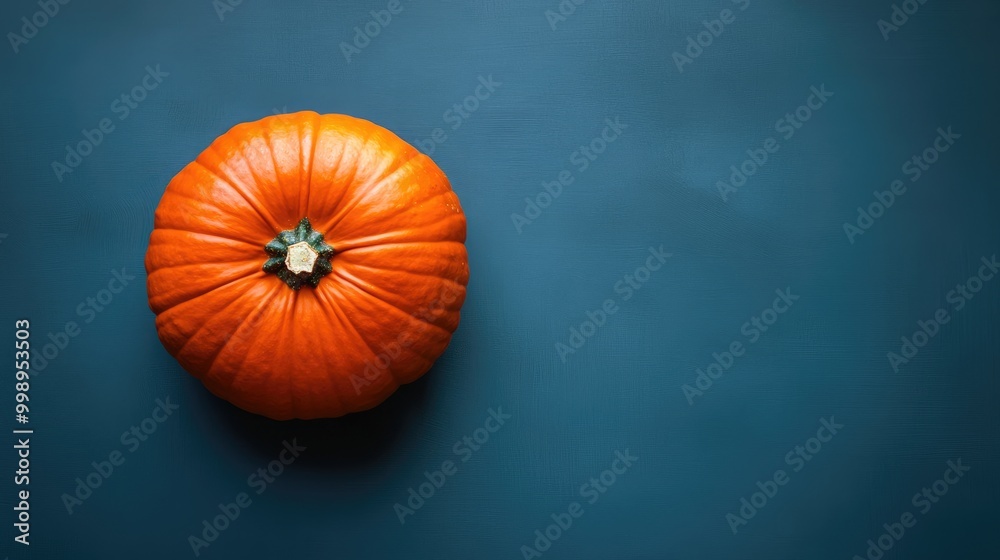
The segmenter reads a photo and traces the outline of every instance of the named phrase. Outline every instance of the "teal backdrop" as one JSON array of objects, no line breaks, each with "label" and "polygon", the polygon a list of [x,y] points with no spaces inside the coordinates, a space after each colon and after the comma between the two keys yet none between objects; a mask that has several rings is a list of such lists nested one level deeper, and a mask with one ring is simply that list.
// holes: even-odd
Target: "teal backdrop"
[{"label": "teal backdrop", "polygon": [[[1000,547],[998,383],[1000,284],[991,264],[999,251],[996,1],[588,0],[126,1],[8,0],[0,7],[3,149],[0,159],[0,346],[5,347],[0,428],[34,430],[26,447],[10,431],[0,453],[3,556],[13,559],[343,558],[650,560],[906,559],[991,558]],[[274,422],[242,412],[206,392],[162,348],[147,304],[143,263],[155,208],[169,179],[219,135],[238,123],[296,110],[351,114],[385,126],[431,155],[449,177],[467,215],[471,279],[460,328],[433,370],[371,412],[325,422]],[[29,320],[32,363],[26,425],[16,420],[17,320]],[[19,516],[28,518],[30,547],[17,542]],[[27,454],[28,473],[18,475],[18,453]]]}]

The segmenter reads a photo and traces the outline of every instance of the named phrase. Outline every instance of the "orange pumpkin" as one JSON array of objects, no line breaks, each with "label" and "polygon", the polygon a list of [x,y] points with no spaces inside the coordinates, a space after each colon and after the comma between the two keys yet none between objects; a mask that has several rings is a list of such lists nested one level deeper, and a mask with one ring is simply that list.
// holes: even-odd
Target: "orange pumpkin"
[{"label": "orange pumpkin", "polygon": [[401,385],[420,378],[444,351],[458,325],[468,277],[465,216],[446,176],[432,160],[386,129],[350,116],[300,112],[237,125],[220,137],[170,181],[159,204],[145,260],[148,296],[160,340],[181,365],[216,395],[245,410],[276,419],[335,417],[377,406]]}]

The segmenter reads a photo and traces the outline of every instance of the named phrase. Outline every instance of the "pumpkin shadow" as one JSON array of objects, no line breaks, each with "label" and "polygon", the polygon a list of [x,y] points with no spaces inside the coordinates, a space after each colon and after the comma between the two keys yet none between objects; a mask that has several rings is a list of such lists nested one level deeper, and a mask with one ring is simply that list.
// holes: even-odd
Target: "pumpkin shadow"
[{"label": "pumpkin shadow", "polygon": [[207,395],[206,412],[219,427],[235,440],[235,444],[257,455],[265,462],[275,459],[282,442],[295,440],[309,451],[298,460],[315,468],[351,471],[367,468],[389,452],[394,442],[398,440],[403,426],[412,422],[425,409],[434,375],[432,370],[417,380],[402,386],[385,401],[372,409],[332,419],[278,421],[244,411],[213,395]]}]

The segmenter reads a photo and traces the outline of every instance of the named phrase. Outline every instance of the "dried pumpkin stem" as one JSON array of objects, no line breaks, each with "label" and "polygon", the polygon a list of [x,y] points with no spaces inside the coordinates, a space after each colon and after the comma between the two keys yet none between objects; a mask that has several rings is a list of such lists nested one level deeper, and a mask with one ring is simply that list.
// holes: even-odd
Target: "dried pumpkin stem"
[{"label": "dried pumpkin stem", "polygon": [[298,290],[304,285],[317,287],[321,278],[333,270],[330,261],[335,253],[334,248],[325,243],[323,234],[312,229],[309,219],[304,216],[295,229],[282,231],[263,248],[269,257],[263,266],[263,271],[275,274],[293,290]]}]

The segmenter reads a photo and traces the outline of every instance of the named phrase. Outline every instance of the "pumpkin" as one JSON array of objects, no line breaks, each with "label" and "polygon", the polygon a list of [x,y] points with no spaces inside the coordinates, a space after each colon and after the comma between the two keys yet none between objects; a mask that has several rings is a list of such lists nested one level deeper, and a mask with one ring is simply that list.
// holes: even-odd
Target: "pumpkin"
[{"label": "pumpkin", "polygon": [[444,351],[457,327],[469,277],[465,240],[467,220],[445,174],[432,160],[383,127],[351,116],[300,112],[237,125],[220,137],[170,181],[158,206],[145,260],[148,298],[159,338],[168,352],[212,393],[247,411],[277,419],[334,417],[375,407],[402,385],[420,378]]}]

